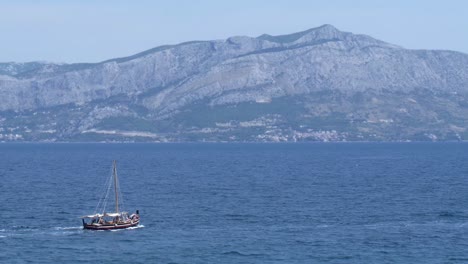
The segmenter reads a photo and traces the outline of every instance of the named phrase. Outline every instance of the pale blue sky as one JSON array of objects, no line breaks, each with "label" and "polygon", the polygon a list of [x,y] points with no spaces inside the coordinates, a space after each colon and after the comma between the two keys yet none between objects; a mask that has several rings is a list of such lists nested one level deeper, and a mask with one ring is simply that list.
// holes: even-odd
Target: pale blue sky
[{"label": "pale blue sky", "polygon": [[159,45],[180,43],[184,41],[222,39],[236,35],[256,36],[266,33],[273,35],[291,33],[326,24],[331,24],[341,30],[370,35],[376,38],[411,49],[448,49],[468,53],[468,1],[456,0],[435,1],[411,0],[404,1],[400,0],[385,1],[373,0],[324,0],[318,1],[308,0],[235,0],[231,1],[211,0],[136,1],[102,0],[44,0],[15,0],[10,1],[0,0],[0,62],[13,61],[21,62],[38,60],[60,62],[95,62],[117,57],[127,56]]}]

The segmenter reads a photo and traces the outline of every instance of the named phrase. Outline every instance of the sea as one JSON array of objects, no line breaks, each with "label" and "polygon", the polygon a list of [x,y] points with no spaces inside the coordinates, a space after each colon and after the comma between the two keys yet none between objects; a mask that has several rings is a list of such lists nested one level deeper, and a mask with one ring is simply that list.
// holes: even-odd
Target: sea
[{"label": "sea", "polygon": [[[468,263],[468,143],[349,143],[239,144],[223,143],[137,144],[62,144],[0,143],[0,263]],[[113,159],[117,161],[117,168],[125,209],[131,213],[139,209],[142,223],[137,228],[115,231],[83,231],[80,217],[94,212],[106,181],[110,176]]]}]

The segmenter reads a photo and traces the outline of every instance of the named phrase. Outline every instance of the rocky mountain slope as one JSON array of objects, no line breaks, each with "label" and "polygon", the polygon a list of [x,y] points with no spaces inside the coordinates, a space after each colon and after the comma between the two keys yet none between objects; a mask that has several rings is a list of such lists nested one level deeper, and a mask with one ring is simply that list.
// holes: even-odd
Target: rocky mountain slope
[{"label": "rocky mountain slope", "polygon": [[410,50],[362,35],[342,32],[329,24],[309,30],[283,36],[235,37],[214,41],[197,41],[158,47],[129,57],[113,59],[99,63],[57,64],[39,62],[23,63],[0,63],[0,141],[20,140],[25,141],[346,141],[361,140],[394,141],[417,140],[467,140],[468,133],[468,54],[450,51]]}]

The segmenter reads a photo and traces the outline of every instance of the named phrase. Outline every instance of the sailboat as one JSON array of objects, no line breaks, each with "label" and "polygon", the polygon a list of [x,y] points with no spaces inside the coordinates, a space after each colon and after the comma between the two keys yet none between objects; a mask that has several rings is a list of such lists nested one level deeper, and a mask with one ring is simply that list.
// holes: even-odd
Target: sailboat
[{"label": "sailboat", "polygon": [[[103,192],[103,197],[99,201],[96,207],[94,214],[81,217],[84,229],[97,230],[106,230],[123,229],[137,226],[140,221],[139,211],[137,209],[134,214],[130,215],[127,212],[119,210],[119,204],[123,204],[123,200],[120,191],[119,181],[117,175],[116,162],[114,159],[111,177],[107,181],[106,188]],[[113,185],[115,200],[115,212],[106,212],[106,208],[111,188],[112,184]]]}]

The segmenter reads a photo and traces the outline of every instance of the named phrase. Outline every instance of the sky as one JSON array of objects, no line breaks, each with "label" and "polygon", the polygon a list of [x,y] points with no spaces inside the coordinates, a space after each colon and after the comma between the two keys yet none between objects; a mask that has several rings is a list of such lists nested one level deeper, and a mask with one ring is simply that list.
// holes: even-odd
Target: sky
[{"label": "sky", "polygon": [[65,63],[84,62],[97,62],[112,58],[128,56],[157,46],[195,40],[225,39],[231,36],[250,36],[255,37],[265,33],[272,35],[288,34],[330,23],[340,30],[366,35],[410,49],[439,49],[460,51],[468,54],[468,1],[458,0],[435,1],[429,0],[394,0],[390,1],[372,0],[233,0],[229,1],[213,0],[169,0],[165,1],[136,0],[132,1],[116,0],[0,0],[0,62],[10,62],[45,61]]}]

